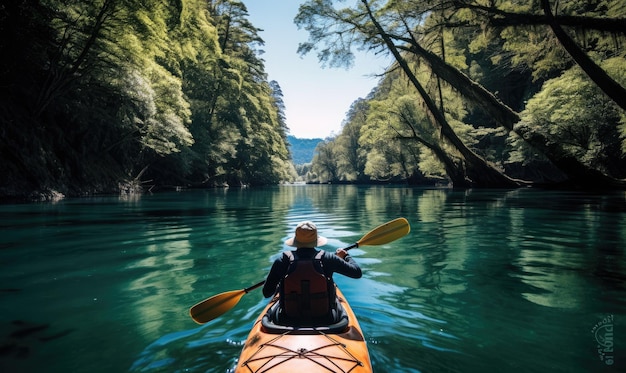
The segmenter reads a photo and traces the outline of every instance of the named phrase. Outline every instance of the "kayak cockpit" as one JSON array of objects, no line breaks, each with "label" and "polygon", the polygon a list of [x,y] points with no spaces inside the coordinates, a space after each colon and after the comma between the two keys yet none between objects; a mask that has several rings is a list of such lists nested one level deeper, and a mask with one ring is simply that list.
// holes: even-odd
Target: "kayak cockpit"
[{"label": "kayak cockpit", "polygon": [[292,320],[285,317],[281,312],[279,302],[275,302],[262,317],[262,326],[264,331],[271,334],[283,334],[287,333],[297,335],[324,334],[339,334],[345,332],[349,325],[348,314],[338,301],[337,306],[333,311],[331,316],[323,319],[302,321],[303,320]]}]

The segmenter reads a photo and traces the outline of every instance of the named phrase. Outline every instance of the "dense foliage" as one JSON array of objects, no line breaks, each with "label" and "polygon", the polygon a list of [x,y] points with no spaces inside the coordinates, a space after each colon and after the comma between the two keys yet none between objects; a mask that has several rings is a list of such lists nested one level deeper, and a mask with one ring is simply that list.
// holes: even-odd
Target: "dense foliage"
[{"label": "dense foliage", "polygon": [[332,66],[352,64],[354,50],[368,50],[393,56],[394,62],[368,98],[355,102],[341,132],[336,138],[321,144],[312,166],[315,181],[374,180],[449,181],[455,186],[516,187],[534,182],[589,187],[623,187],[626,173],[626,3],[622,0],[581,0],[562,2],[543,0],[374,0],[342,1],[310,0],[300,7],[295,23],[309,32],[310,40],[300,45],[300,53],[317,52],[319,60]]},{"label": "dense foliage", "polygon": [[192,186],[267,184],[293,179],[295,173],[288,151],[282,94],[277,82],[268,82],[259,49],[263,44],[257,29],[248,20],[245,4],[235,0],[186,0],[170,1],[138,0],[14,0],[0,4],[0,54],[2,61],[0,73],[0,174],[0,195],[18,195],[32,192],[73,194],[130,190],[153,185]]},{"label": "dense foliage", "polygon": [[290,158],[282,93],[278,82],[267,82],[258,30],[250,21],[242,0],[94,0],[13,0],[0,4],[0,167],[2,196],[128,192],[155,186],[186,187],[269,184],[294,180],[299,174],[314,182],[378,182],[449,183],[458,187],[517,187],[535,182],[588,187],[624,187],[626,172],[626,2],[622,0],[576,0],[565,2],[542,0],[367,0],[344,1],[310,0],[302,5],[294,22],[309,32],[310,40],[300,45],[300,54],[316,51],[321,62],[329,66],[351,65],[355,49],[387,54],[395,60],[368,97],[354,101],[339,135],[319,143],[312,163],[295,168]]}]

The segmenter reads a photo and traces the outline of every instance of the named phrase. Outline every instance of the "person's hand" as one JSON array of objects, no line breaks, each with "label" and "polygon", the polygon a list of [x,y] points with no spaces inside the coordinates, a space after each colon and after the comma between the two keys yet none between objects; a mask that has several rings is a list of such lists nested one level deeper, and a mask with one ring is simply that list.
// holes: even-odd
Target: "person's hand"
[{"label": "person's hand", "polygon": [[336,250],[336,255],[343,259],[345,259],[345,258],[348,254],[347,250],[340,248]]}]

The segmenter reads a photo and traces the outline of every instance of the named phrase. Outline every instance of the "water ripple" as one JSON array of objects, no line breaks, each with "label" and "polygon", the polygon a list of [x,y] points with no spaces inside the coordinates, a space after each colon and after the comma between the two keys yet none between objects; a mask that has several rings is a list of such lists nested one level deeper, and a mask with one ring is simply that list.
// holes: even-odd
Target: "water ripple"
[{"label": "water ripple", "polygon": [[[130,202],[109,197],[61,201],[54,204],[0,205],[0,264],[0,313],[0,336],[10,336],[18,325],[45,325],[50,335],[27,330],[19,340],[3,338],[0,346],[13,346],[11,351],[28,351],[28,357],[2,356],[2,371],[170,372],[175,371],[223,372],[232,370],[252,323],[266,303],[259,290],[246,294],[234,309],[199,328],[187,315],[190,305],[221,292],[246,288],[264,279],[274,258],[287,248],[284,243],[300,220],[314,220],[329,242],[325,249],[350,246],[372,228],[402,215],[411,221],[411,235],[382,246],[363,246],[351,252],[365,272],[359,281],[337,276],[336,281],[354,309],[368,341],[374,369],[380,372],[476,372],[481,371],[580,372],[603,370],[591,329],[608,315],[614,316],[616,330],[622,330],[626,319],[626,261],[626,211],[623,194],[585,195],[579,193],[525,190],[507,191],[465,191],[393,187],[321,186],[290,186],[255,190],[219,190],[147,195]],[[626,346],[626,335],[615,333],[615,346]]]}]

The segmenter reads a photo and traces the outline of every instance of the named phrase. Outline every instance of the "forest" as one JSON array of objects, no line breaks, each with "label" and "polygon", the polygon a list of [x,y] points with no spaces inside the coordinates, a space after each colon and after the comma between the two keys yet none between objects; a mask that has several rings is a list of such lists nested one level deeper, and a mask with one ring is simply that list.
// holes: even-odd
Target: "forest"
[{"label": "forest", "polygon": [[1,54],[2,58],[0,118],[2,125],[0,136],[1,175],[0,195],[16,197],[95,194],[100,193],[130,193],[159,188],[274,184],[295,178],[295,170],[290,160],[281,88],[276,81],[268,82],[261,56],[263,43],[256,27],[249,22],[245,5],[241,1],[214,0],[155,1],[151,0],[99,0],[86,2],[78,0],[17,0],[3,3],[0,8]]},{"label": "forest", "polygon": [[[430,0],[346,1],[312,0],[303,2],[294,21],[310,38],[299,45],[299,54],[316,53],[321,64],[330,68],[351,66],[355,50],[392,55],[395,62],[384,72],[368,97],[356,99],[349,109],[339,134],[319,144],[312,164],[305,168],[307,182],[401,182],[450,185],[456,187],[503,187],[540,186],[624,189],[626,174],[626,0]],[[277,81],[268,81],[262,56],[264,43],[257,28],[249,21],[244,0],[94,0],[16,0],[0,4],[0,153],[0,196],[39,199],[107,193],[128,193],[175,188],[270,185],[297,180],[287,139],[288,131],[282,92]]]},{"label": "forest", "polygon": [[330,66],[349,66],[356,50],[393,54],[394,62],[368,97],[354,101],[339,135],[320,144],[307,179],[312,182],[359,182],[408,180],[413,183],[451,184],[455,187],[511,187],[532,186],[593,189],[624,188],[626,173],[626,54],[626,1],[622,0],[506,0],[354,1],[351,8],[341,1],[311,0],[302,5],[296,19],[297,24],[309,32],[309,40],[300,44],[299,53],[317,53],[319,60]]}]

